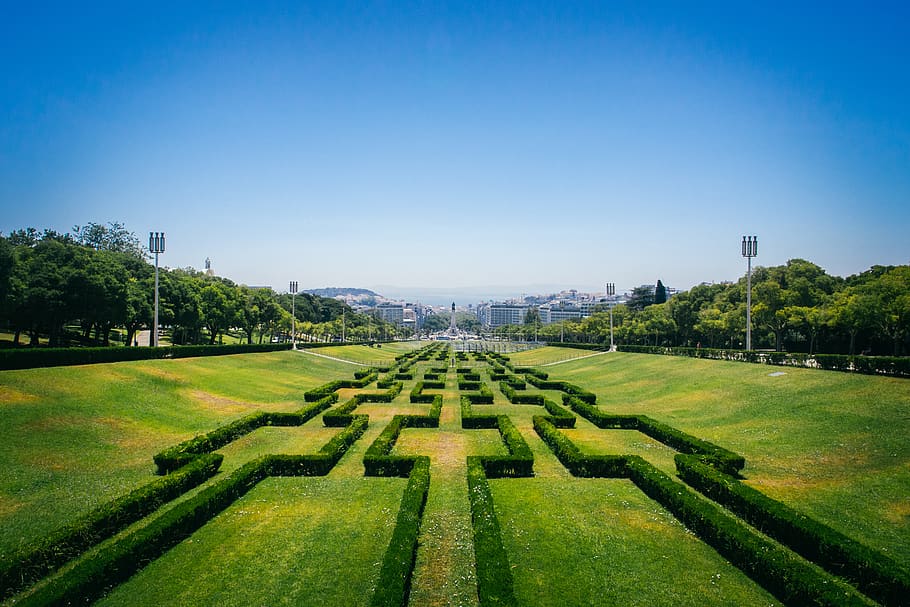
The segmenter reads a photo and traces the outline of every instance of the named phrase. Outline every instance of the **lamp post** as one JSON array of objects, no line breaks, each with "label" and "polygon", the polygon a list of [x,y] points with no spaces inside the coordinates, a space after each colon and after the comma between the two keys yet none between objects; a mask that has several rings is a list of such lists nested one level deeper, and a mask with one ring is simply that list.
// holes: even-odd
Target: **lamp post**
[{"label": "lamp post", "polygon": [[746,319],[747,323],[746,332],[746,350],[750,352],[752,348],[751,343],[751,259],[757,255],[757,236],[743,236],[742,243],[742,256],[747,258],[747,300]]},{"label": "lamp post", "polygon": [[165,234],[162,232],[149,232],[149,251],[155,255],[154,312],[153,327],[150,333],[150,346],[155,347],[159,346],[159,337],[158,332],[159,320],[159,277],[158,254],[165,252]]},{"label": "lamp post", "polygon": [[292,349],[296,351],[296,327],[295,304],[295,300],[296,294],[298,290],[298,281],[290,281],[289,288],[291,292],[292,296]]},{"label": "lamp post", "polygon": [[610,300],[608,303],[610,315],[610,350],[611,352],[615,351],[613,321],[613,298],[615,294],[615,283],[607,283],[606,288],[606,293]]}]

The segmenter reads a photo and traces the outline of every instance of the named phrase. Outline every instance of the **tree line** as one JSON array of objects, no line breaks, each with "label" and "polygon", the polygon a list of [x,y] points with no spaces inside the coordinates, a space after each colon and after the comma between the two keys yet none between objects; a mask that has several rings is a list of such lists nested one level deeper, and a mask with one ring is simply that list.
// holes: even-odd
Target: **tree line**
[{"label": "tree line", "polygon": [[[817,265],[802,259],[792,259],[782,266],[754,268],[752,276],[752,348],[807,353],[903,355],[910,351],[910,266],[874,266],[865,272],[845,278],[833,276]],[[746,327],[746,276],[734,283],[703,284],[659,302],[664,293],[645,293],[638,288],[627,304],[616,306],[613,311],[614,342],[627,344],[737,349],[744,347]],[[527,321],[524,326],[511,328],[512,333],[531,339],[535,333],[540,340],[610,343],[610,324],[608,308],[604,307],[589,317],[541,327]]]},{"label": "tree line", "polygon": [[[139,239],[117,222],[102,225],[90,223],[63,234],[51,230],[21,229],[0,237],[0,330],[10,333],[12,345],[37,345],[44,338],[50,346],[85,345],[110,345],[114,334],[126,345],[135,344],[137,332],[153,325],[154,270]],[[172,344],[218,343],[227,331],[241,332],[248,343],[287,338],[292,326],[292,294],[279,294],[269,288],[252,288],[189,268],[179,269],[159,269],[159,323],[169,330]],[[294,298],[293,309],[299,338],[320,341],[338,340],[343,336],[348,340],[390,339],[398,336],[399,327],[354,311],[342,301],[302,293]]]}]

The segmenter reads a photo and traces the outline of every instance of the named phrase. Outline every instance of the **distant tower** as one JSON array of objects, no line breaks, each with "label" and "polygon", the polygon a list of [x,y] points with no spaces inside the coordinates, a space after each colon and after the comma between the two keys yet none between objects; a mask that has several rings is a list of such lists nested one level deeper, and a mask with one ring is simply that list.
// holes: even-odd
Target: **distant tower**
[{"label": "distant tower", "polygon": [[451,307],[450,325],[448,330],[449,334],[454,335],[457,333],[456,320],[456,309],[454,301]]},{"label": "distant tower", "polygon": [[205,274],[208,276],[214,276],[214,271],[211,266],[211,262],[210,258],[207,257],[205,261]]}]

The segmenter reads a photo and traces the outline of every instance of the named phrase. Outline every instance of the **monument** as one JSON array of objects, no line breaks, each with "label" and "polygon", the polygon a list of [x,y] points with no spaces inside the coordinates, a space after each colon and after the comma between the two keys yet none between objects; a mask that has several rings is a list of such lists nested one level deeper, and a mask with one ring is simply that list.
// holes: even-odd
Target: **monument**
[{"label": "monument", "polygon": [[458,330],[456,324],[456,307],[453,301],[451,308],[450,326],[447,331],[447,335],[454,337],[458,336]]}]

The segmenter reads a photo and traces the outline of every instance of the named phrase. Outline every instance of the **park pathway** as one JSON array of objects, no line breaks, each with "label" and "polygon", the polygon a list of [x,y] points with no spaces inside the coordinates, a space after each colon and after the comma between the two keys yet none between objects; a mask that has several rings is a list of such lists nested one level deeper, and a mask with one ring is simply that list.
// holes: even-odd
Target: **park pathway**
[{"label": "park pathway", "polygon": [[467,456],[471,454],[471,439],[461,427],[460,402],[454,372],[447,374],[447,386],[438,430],[427,430],[439,436],[429,454],[431,461],[431,482],[419,539],[419,545],[413,578],[409,604],[413,607],[474,607],[478,605],[473,545],[473,534],[467,488]]}]

